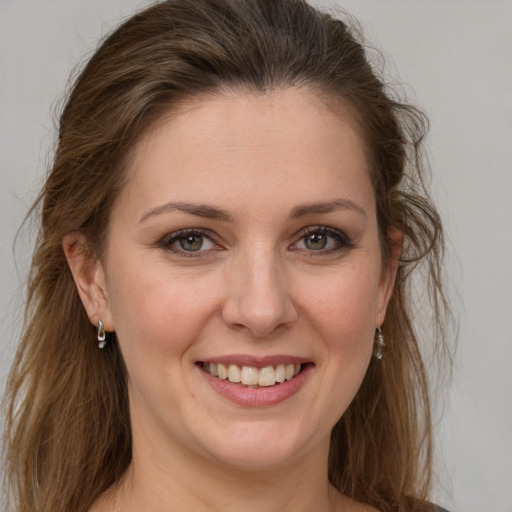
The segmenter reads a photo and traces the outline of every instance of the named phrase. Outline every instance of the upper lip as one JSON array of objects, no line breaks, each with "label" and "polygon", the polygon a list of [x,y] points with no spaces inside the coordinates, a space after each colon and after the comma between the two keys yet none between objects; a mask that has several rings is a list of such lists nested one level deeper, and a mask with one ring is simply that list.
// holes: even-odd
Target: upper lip
[{"label": "upper lip", "polygon": [[231,354],[231,355],[208,357],[199,362],[230,364],[234,364],[240,366],[248,366],[261,368],[268,366],[275,366],[281,364],[304,364],[312,361],[303,357],[284,354],[262,356],[258,356],[239,354]]}]

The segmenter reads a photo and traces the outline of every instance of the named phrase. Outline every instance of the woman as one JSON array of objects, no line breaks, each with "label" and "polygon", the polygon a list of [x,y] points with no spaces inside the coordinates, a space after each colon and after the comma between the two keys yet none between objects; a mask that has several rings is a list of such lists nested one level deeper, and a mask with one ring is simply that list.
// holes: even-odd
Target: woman
[{"label": "woman", "polygon": [[445,301],[440,282],[442,234],[439,218],[422,185],[424,179],[420,148],[425,122],[418,110],[390,98],[346,24],[321,13],[299,0],[172,0],[155,5],[128,20],[104,42],[76,80],[60,121],[59,142],[51,172],[36,205],[42,225],[30,277],[25,331],[8,385],[7,460],[13,505],[22,511],[207,510],[434,511],[427,498],[432,470],[429,402],[426,375],[412,318],[414,304],[409,293],[411,272],[420,262],[426,268],[440,348]]}]

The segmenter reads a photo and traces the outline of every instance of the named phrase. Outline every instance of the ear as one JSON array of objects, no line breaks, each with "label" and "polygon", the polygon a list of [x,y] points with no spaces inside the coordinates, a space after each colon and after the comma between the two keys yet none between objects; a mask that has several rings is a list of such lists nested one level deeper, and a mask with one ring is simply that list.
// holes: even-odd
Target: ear
[{"label": "ear", "polygon": [[389,230],[388,238],[390,245],[391,253],[388,262],[383,266],[380,285],[379,303],[377,309],[375,323],[378,328],[384,323],[387,307],[393,291],[401,253],[403,246],[403,233],[397,229],[393,228]]},{"label": "ear", "polygon": [[79,233],[74,232],[65,236],[62,243],[64,252],[82,302],[89,318],[94,327],[98,325],[99,320],[101,320],[106,331],[114,331],[115,329],[111,311],[103,266],[92,250],[84,235]]}]

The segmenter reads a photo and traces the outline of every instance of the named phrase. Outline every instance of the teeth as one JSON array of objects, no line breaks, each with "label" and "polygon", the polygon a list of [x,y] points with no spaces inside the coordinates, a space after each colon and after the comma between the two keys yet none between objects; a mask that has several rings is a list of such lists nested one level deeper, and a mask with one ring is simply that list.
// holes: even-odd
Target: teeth
[{"label": "teeth", "polygon": [[258,368],[254,367],[243,366],[241,372],[241,382],[245,385],[257,385],[258,383]]},{"label": "teeth", "polygon": [[229,364],[228,375],[228,380],[233,383],[239,383],[241,380],[241,371],[239,366],[232,364],[230,366]]},{"label": "teeth", "polygon": [[301,364],[287,364],[289,365],[280,364],[276,366],[268,366],[261,368],[246,366],[240,366],[233,364],[226,365],[221,363],[203,363],[203,368],[212,375],[224,380],[228,379],[231,383],[240,383],[247,386],[255,386],[268,387],[291,379],[299,374],[301,369]]},{"label": "teeth", "polygon": [[280,383],[285,381],[286,380],[285,369],[285,365],[281,364],[276,367],[275,376],[275,380]]},{"label": "teeth", "polygon": [[274,385],[276,381],[275,378],[275,371],[272,365],[259,369],[258,382],[258,386],[270,386]]},{"label": "teeth", "polygon": [[[219,378],[223,380],[227,379],[228,375],[228,371],[226,366],[220,363],[217,365],[213,365],[216,366],[217,366],[217,373]],[[213,376],[213,372],[211,372],[212,374]]]}]

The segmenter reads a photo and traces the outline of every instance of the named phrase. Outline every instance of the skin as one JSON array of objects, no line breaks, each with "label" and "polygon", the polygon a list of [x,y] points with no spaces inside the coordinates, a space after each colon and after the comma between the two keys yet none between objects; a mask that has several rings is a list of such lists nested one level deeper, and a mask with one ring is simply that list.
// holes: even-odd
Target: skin
[{"label": "skin", "polygon": [[[342,496],[327,484],[327,461],[330,431],[356,394],[373,353],[375,329],[383,323],[396,271],[396,262],[383,266],[378,236],[374,194],[369,177],[362,142],[347,116],[335,115],[308,91],[291,88],[262,95],[234,91],[191,101],[156,124],[139,143],[128,171],[128,180],[113,208],[106,251],[101,261],[86,256],[86,240],[73,233],[63,243],[81,297],[93,325],[101,319],[108,331],[115,331],[126,363],[133,435],[133,462],[121,481],[95,504],[93,510],[153,511],[196,510],[292,511],[322,510],[355,511],[371,509]],[[279,404],[262,407],[239,406],[220,395],[210,386],[197,362],[234,354],[261,356],[284,354],[299,357],[313,363],[299,392]],[[193,240],[200,250],[187,252],[176,233],[184,229],[200,230]],[[201,204],[223,212],[212,219],[210,210],[196,209]],[[317,245],[308,244],[306,235],[316,235]],[[195,211],[182,211],[183,203],[195,205]]]}]

